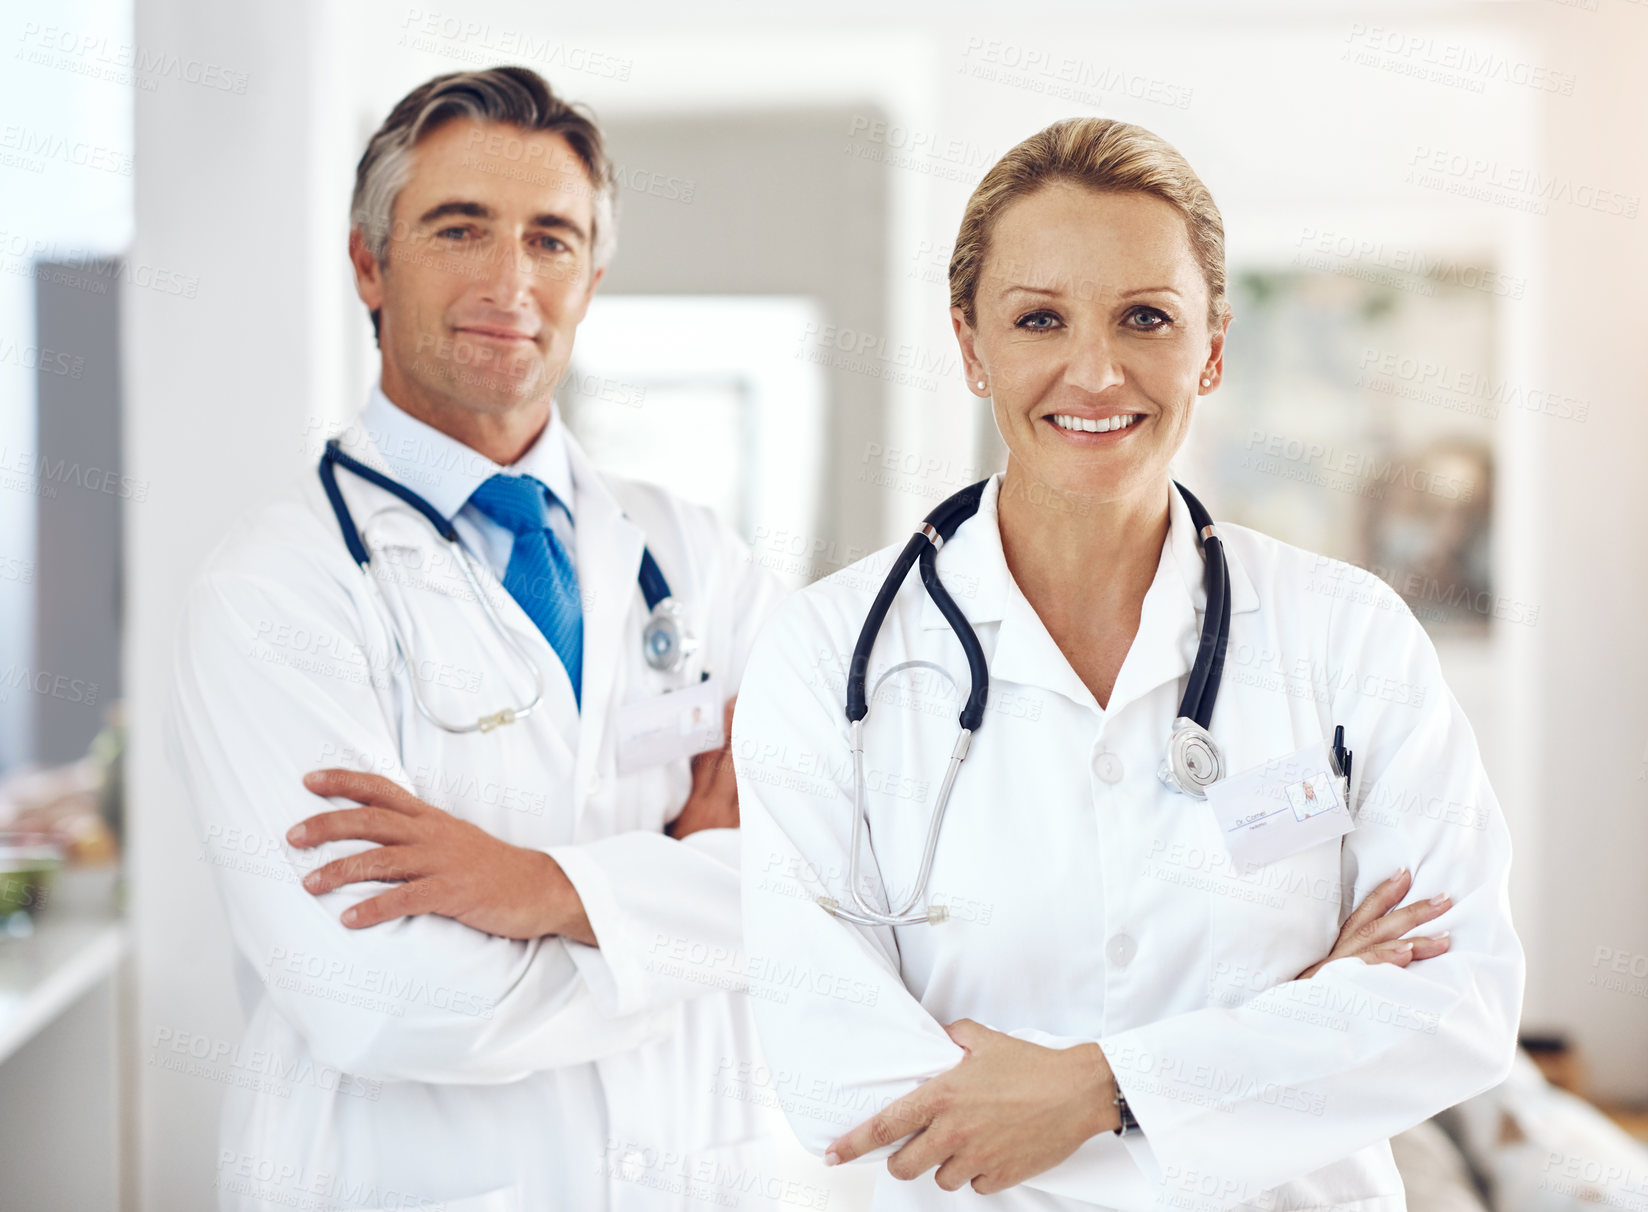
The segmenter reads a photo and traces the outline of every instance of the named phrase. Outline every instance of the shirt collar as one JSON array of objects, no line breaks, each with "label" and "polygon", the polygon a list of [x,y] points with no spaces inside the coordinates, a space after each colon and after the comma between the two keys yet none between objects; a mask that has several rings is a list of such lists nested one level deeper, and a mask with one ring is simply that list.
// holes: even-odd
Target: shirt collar
[{"label": "shirt collar", "polygon": [[512,465],[505,467],[401,409],[388,398],[376,381],[358,421],[393,477],[425,498],[440,514],[450,520],[461,510],[473,492],[491,476],[501,473],[531,475],[547,486],[571,514],[573,507],[573,478],[567,450],[568,438],[558,406],[552,405],[551,419],[533,445]]},{"label": "shirt collar", "polygon": [[[937,557],[941,579],[973,625],[1000,622],[1001,628],[991,663],[992,675],[1007,681],[1045,686],[1085,705],[1094,701],[1011,578],[1002,546],[999,525],[999,495],[1004,476],[999,472],[986,484],[977,513],[961,525]],[[1179,492],[1171,491],[1169,530],[1154,577],[1143,603],[1139,629],[1109,700],[1111,710],[1192,668],[1205,607],[1204,563],[1189,510]],[[1258,609],[1256,588],[1226,539],[1225,545],[1233,615]],[[922,628],[946,628],[950,625],[923,591]]]}]

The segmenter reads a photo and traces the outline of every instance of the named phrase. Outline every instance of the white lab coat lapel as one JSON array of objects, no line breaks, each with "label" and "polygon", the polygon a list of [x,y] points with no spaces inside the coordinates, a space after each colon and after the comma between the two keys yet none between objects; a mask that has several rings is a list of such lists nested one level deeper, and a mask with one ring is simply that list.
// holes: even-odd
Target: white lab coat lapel
[{"label": "white lab coat lapel", "polygon": [[992,676],[1000,681],[1039,687],[1055,692],[1080,706],[1098,709],[1093,695],[1077,674],[1015,582],[1007,575],[1002,615],[995,656],[991,663]]},{"label": "white lab coat lapel", "polygon": [[[976,584],[976,593],[956,598],[973,625],[1000,622],[990,665],[991,679],[1047,688],[1081,706],[1099,710],[1096,701],[1013,580],[1000,541],[998,505],[1002,476],[996,475],[983,493],[978,513],[961,527],[939,556],[939,574],[947,583]],[[1104,711],[1111,713],[1171,680],[1186,677],[1193,666],[1205,603],[1204,564],[1187,507],[1178,491],[1171,490],[1170,529],[1155,576],[1144,600],[1139,627]],[[1245,569],[1227,552],[1234,615],[1258,608],[1257,595]],[[923,630],[949,626],[929,599],[923,606]]]},{"label": "white lab coat lapel", "polygon": [[[998,474],[985,486],[977,513],[961,525],[937,556],[938,575],[979,635],[986,649],[991,680],[1048,688],[1085,707],[1097,705],[1017,586],[1007,566],[1000,538],[998,504],[1002,477]],[[929,596],[923,595],[922,630],[948,629],[949,625]],[[998,625],[991,652],[988,625]]]},{"label": "white lab coat lapel", "polygon": [[[1152,582],[1143,601],[1139,625],[1106,705],[1112,713],[1169,681],[1185,678],[1192,670],[1200,633],[1201,610],[1205,608],[1205,593],[1201,588],[1202,562],[1187,508],[1176,490],[1171,489],[1170,525]],[[1187,583],[1181,565],[1187,559],[1194,564],[1195,590]]]},{"label": "white lab coat lapel", "polygon": [[[578,737],[575,784],[575,837],[584,840],[578,831],[593,780],[599,774],[599,760],[608,714],[620,681],[620,666],[639,652],[639,639],[629,621],[639,595],[638,576],[645,540],[640,528],[626,517],[601,476],[569,433],[566,444],[574,483],[574,522],[577,569],[584,614],[581,728]],[[634,654],[625,651],[625,645],[633,642]]]},{"label": "white lab coat lapel", "polygon": [[[1139,627],[1108,701],[1107,712],[1112,713],[1154,691],[1164,683],[1187,678],[1193,668],[1206,609],[1205,563],[1188,507],[1178,490],[1170,487],[1170,527],[1155,577],[1143,603]],[[1227,547],[1225,552],[1232,616],[1258,609],[1258,597],[1249,575]]]},{"label": "white lab coat lapel", "polygon": [[[533,716],[543,716],[551,726],[549,731],[562,744],[567,765],[574,766],[579,749],[580,718],[565,669],[546,637],[479,557],[473,560],[474,575],[502,623],[533,657],[543,675],[543,699]],[[399,504],[392,495],[344,469],[336,477],[358,527],[367,528],[372,515],[386,506]],[[417,547],[426,568],[447,557],[447,543],[426,523],[396,527],[394,542]],[[340,435],[340,448],[352,457],[386,475],[393,474],[370,436],[354,425]],[[413,629],[412,642],[422,656],[439,652],[438,636],[432,636],[412,618],[403,623]],[[531,693],[523,672],[509,680],[518,694]],[[479,612],[483,608],[476,604],[472,626],[489,631],[491,625]],[[518,660],[505,651],[499,658],[518,665]],[[450,575],[455,578],[462,575],[455,568]],[[505,704],[489,704],[488,711]],[[586,645],[585,670],[589,664]]]}]

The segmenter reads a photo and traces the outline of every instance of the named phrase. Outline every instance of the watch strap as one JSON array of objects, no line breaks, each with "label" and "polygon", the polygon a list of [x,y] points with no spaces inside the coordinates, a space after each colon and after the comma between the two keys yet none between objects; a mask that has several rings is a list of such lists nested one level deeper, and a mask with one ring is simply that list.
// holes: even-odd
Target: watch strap
[{"label": "watch strap", "polygon": [[1116,1135],[1121,1136],[1142,1131],[1141,1127],[1128,1106],[1125,1095],[1121,1092],[1118,1085],[1116,1096],[1113,1101],[1118,1111],[1120,1118],[1120,1125],[1113,1130]]}]

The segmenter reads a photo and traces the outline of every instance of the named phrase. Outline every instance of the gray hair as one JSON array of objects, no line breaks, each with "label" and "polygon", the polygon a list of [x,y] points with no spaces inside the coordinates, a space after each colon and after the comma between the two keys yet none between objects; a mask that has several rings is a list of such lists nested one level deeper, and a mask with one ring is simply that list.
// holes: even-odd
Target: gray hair
[{"label": "gray hair", "polygon": [[599,127],[582,108],[558,98],[541,76],[527,68],[507,66],[478,71],[457,72],[435,77],[409,92],[394,108],[369,141],[358,164],[351,206],[351,221],[381,265],[385,261],[395,200],[410,175],[412,150],[421,139],[446,122],[463,118],[518,127],[529,132],[555,132],[565,139],[586,170],[592,192],[592,261],[596,271],[607,266],[616,246],[616,176]]}]

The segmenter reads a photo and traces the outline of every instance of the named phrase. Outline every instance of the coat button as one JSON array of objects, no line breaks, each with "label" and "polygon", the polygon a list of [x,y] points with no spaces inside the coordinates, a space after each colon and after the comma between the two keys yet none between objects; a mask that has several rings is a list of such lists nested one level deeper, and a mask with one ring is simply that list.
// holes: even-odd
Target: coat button
[{"label": "coat button", "polygon": [[1106,946],[1106,956],[1111,963],[1119,967],[1127,966],[1136,953],[1137,947],[1136,941],[1129,934],[1119,933],[1109,939]]},{"label": "coat button", "polygon": [[1094,762],[1094,771],[1101,780],[1109,784],[1115,784],[1122,778],[1123,768],[1121,761],[1114,753],[1106,752],[1099,755]]}]

